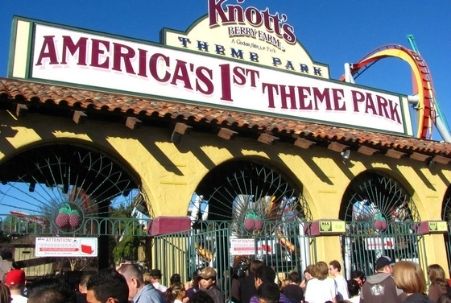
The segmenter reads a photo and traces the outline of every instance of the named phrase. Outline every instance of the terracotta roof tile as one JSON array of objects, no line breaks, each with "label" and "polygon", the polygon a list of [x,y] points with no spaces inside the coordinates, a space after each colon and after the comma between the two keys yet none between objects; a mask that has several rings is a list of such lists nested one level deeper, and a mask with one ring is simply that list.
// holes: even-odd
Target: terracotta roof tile
[{"label": "terracotta roof tile", "polygon": [[64,106],[80,110],[92,110],[121,113],[131,115],[142,115],[155,118],[165,118],[180,119],[197,123],[204,122],[236,128],[237,130],[251,129],[271,133],[276,136],[280,134],[287,134],[305,137],[319,141],[339,141],[344,144],[363,144],[377,148],[393,148],[405,152],[409,151],[451,157],[451,144],[428,140],[419,139],[356,129],[326,125],[287,118],[268,116],[262,114],[242,112],[200,105],[186,104],[178,102],[163,101],[148,97],[137,96],[91,90],[9,79],[0,78],[0,96],[12,102],[35,102],[46,103],[51,102],[58,106]]}]

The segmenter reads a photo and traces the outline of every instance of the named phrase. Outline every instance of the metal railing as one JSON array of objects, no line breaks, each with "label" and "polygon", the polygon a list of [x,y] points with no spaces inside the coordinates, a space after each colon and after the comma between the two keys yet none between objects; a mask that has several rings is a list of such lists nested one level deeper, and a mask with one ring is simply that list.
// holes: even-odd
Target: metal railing
[{"label": "metal railing", "polygon": [[[265,221],[261,230],[244,233],[237,232],[236,222],[213,221],[206,221],[185,232],[156,236],[152,240],[152,267],[159,268],[164,274],[163,283],[169,284],[169,279],[172,274],[177,273],[181,275],[182,279],[188,280],[196,270],[206,266],[214,267],[217,272],[217,284],[225,294],[226,298],[230,297],[231,282],[236,274],[236,257],[262,260],[266,264],[273,267],[282,280],[287,273],[294,271],[302,272],[307,265],[315,262],[316,250],[315,239],[304,235],[303,222],[295,220],[293,222],[285,223],[270,221]],[[245,256],[235,254],[239,249],[236,239],[244,240],[247,244],[251,243],[254,247],[240,247],[246,250]]]},{"label": "metal railing", "polygon": [[383,255],[391,257],[394,261],[405,260],[409,260],[420,264],[423,268],[427,268],[427,262],[423,237],[416,232],[417,223],[410,222],[391,222],[382,230],[374,228],[373,223],[369,222],[348,223],[346,227],[346,233],[342,237],[342,251],[345,262],[346,275],[349,279],[351,271],[357,270],[361,270],[367,275],[372,275],[375,271],[374,265],[377,258]]},{"label": "metal railing", "polygon": [[13,236],[28,235],[45,236],[51,235],[68,236],[100,236],[104,235],[113,236],[121,236],[125,234],[136,236],[146,236],[147,234],[146,227],[140,221],[134,218],[99,217],[85,217],[79,228],[73,231],[59,229],[56,225],[50,223],[44,218],[39,218],[33,215],[33,219],[27,218],[19,218],[9,215],[0,215],[0,233],[4,236],[12,235]]}]

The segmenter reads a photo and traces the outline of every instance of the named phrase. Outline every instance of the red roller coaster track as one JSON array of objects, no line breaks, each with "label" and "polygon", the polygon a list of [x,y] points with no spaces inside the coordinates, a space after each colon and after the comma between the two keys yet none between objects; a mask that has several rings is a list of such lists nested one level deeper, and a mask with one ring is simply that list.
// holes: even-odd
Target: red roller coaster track
[{"label": "red roller coaster track", "polygon": [[[398,58],[408,63],[409,64],[413,75],[414,85],[414,94],[418,94],[418,104],[416,108],[418,112],[418,123],[416,137],[423,139],[429,139],[432,134],[432,124],[435,118],[434,95],[431,73],[426,63],[420,55],[414,51],[399,45],[388,45],[377,49],[366,56],[358,62],[351,65],[351,75],[359,75],[374,63],[382,59],[390,57]],[[342,75],[341,80],[345,79]]]}]

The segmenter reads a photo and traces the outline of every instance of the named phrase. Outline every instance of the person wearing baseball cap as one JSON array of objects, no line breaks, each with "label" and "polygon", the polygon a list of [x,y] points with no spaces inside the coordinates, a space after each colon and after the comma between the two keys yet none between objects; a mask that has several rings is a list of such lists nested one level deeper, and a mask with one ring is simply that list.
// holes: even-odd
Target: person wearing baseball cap
[{"label": "person wearing baseball cap", "polygon": [[11,303],[24,303],[28,302],[26,297],[22,295],[22,291],[25,285],[25,273],[23,270],[19,269],[11,269],[10,271],[6,273],[4,281],[4,284],[10,289],[11,295],[12,300]]},{"label": "person wearing baseball cap", "polygon": [[224,303],[224,296],[220,289],[217,287],[216,282],[216,271],[214,268],[210,267],[204,267],[199,273],[200,280],[199,283],[199,290],[206,292],[207,294],[211,296],[214,301],[214,303]]},{"label": "person wearing baseball cap", "polygon": [[403,292],[396,287],[392,274],[393,271],[392,266],[395,262],[388,256],[380,256],[375,263],[375,269],[376,273],[373,275],[368,277],[363,285],[361,290],[360,301],[362,303],[401,303],[405,296]]}]

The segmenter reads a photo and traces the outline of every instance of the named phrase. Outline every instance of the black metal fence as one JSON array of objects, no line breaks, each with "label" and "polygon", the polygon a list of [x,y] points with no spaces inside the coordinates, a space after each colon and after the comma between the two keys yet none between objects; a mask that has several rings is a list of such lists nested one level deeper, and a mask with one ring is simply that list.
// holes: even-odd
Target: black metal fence
[{"label": "black metal fence", "polygon": [[207,266],[214,267],[217,271],[217,284],[229,298],[231,282],[236,272],[236,260],[245,258],[261,260],[274,268],[281,279],[288,273],[292,271],[302,272],[308,264],[315,263],[316,250],[315,239],[304,235],[304,223],[297,220],[287,223],[268,221],[264,222],[260,230],[251,232],[246,235],[236,235],[234,222],[216,221],[205,221],[189,231],[166,235],[157,236],[153,238],[152,256],[153,266],[162,270],[165,274],[163,283],[169,284],[169,277],[174,273],[179,273],[183,279],[189,279],[197,269]]},{"label": "black metal fence", "polygon": [[375,271],[374,265],[377,258],[383,255],[391,257],[394,261],[403,260],[409,260],[420,264],[423,268],[427,268],[427,262],[423,237],[417,233],[417,223],[410,222],[390,222],[383,228],[375,228],[372,222],[358,222],[348,223],[346,227],[346,233],[342,237],[342,250],[346,271],[346,275],[349,279],[351,271],[357,270],[361,270],[367,275],[372,275]]}]

